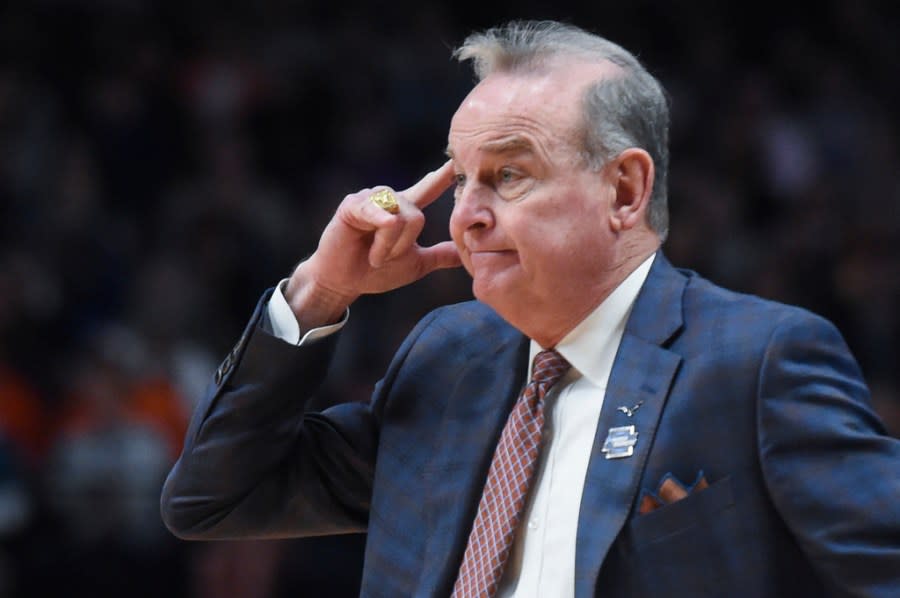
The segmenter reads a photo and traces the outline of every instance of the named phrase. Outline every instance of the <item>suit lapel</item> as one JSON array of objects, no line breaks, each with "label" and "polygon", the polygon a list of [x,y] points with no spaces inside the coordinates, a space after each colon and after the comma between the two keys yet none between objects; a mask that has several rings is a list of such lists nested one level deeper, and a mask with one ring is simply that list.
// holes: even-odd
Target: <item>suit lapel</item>
[{"label": "suit lapel", "polygon": [[436,440],[437,453],[425,473],[430,491],[428,499],[429,538],[424,559],[419,595],[437,596],[450,594],[459,568],[496,445],[509,413],[525,381],[529,346],[527,337],[517,333],[512,335],[491,355],[474,356],[455,388],[446,390],[449,395],[447,409]]},{"label": "suit lapel", "polygon": [[[613,542],[622,528],[636,498],[639,483],[672,381],[681,362],[680,357],[663,347],[682,327],[682,296],[686,279],[674,269],[659,252],[635,303],[614,362],[597,428],[580,507],[576,543],[575,598],[586,598],[594,595],[600,568]],[[608,459],[602,448],[611,428],[634,425],[638,437],[631,457]],[[616,408],[623,406],[630,408],[640,401],[641,405],[631,417]]]}]

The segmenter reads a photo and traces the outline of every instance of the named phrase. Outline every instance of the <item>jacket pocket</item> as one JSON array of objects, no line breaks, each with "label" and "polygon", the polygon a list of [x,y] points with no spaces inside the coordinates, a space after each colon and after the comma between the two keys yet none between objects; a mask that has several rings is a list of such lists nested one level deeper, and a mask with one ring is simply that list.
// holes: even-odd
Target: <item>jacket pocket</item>
[{"label": "jacket pocket", "polygon": [[722,512],[734,506],[734,496],[730,477],[726,476],[712,484],[707,488],[649,513],[637,516],[631,520],[630,527],[631,544],[635,548],[658,541],[664,541],[668,538],[684,533],[695,527],[706,527],[715,523],[722,516]]},{"label": "jacket pocket", "polygon": [[628,596],[654,596],[720,598],[743,598],[745,593],[734,592],[735,582],[741,575],[740,553],[735,545],[740,526],[731,479],[727,477],[719,480],[705,489],[647,514],[634,517],[625,528],[620,548],[628,570]]}]

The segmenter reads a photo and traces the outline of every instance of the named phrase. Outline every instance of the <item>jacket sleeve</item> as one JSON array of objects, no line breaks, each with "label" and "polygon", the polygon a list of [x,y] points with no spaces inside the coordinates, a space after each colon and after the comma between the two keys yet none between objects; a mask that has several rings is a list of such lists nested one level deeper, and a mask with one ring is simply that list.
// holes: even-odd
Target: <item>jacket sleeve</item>
[{"label": "jacket sleeve", "polygon": [[[175,535],[187,539],[270,538],[357,532],[366,530],[378,436],[378,419],[372,404],[348,403],[335,406],[320,413],[306,413],[305,406],[324,378],[333,353],[337,334],[303,347],[293,347],[262,330],[259,325],[269,294],[261,300],[241,339],[223,363],[193,415],[181,455],[166,480],[161,497],[162,520]],[[387,387],[383,382],[379,386],[383,396]]]},{"label": "jacket sleeve", "polygon": [[821,576],[835,596],[874,597],[897,596],[900,591],[900,440],[887,436],[880,421],[871,408],[868,392],[858,367],[837,330],[825,320],[797,310],[775,328],[766,350],[759,380],[758,436],[762,467],[768,489],[778,511]]}]

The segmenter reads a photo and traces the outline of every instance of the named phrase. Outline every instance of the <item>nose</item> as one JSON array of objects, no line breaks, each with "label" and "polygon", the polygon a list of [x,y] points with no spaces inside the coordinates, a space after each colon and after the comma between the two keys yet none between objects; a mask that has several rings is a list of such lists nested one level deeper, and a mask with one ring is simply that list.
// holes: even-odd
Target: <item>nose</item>
[{"label": "nose", "polygon": [[469,183],[463,189],[458,189],[455,195],[455,201],[450,221],[451,232],[461,237],[463,233],[479,231],[493,227],[495,223],[494,214],[490,206],[490,199],[488,190],[481,185]]}]

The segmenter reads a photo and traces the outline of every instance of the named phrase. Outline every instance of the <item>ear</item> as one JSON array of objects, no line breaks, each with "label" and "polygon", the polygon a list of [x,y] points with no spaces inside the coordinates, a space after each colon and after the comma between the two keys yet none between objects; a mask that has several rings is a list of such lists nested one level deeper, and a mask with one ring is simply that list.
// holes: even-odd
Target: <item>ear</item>
[{"label": "ear", "polygon": [[618,233],[646,222],[645,215],[652,190],[655,172],[652,158],[645,150],[638,148],[629,148],[620,153],[609,165],[609,171],[615,191],[615,197],[610,205],[610,223],[613,230]]}]

